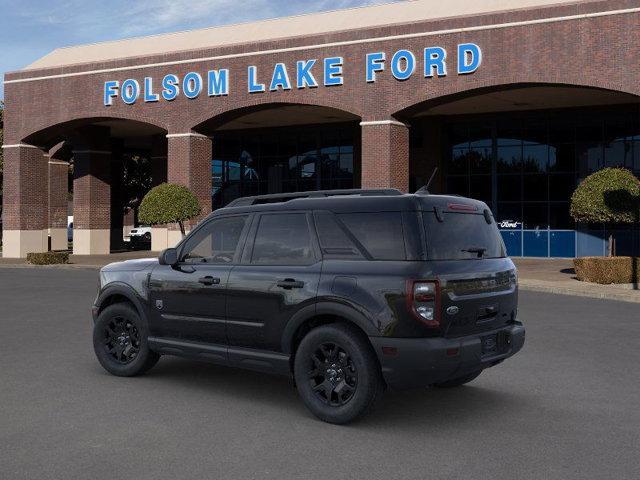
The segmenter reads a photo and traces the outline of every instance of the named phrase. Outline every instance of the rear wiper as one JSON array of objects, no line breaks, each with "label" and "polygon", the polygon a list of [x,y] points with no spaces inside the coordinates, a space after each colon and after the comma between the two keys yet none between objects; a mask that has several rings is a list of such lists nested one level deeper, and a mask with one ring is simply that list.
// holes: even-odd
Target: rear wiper
[{"label": "rear wiper", "polygon": [[488,248],[482,247],[468,247],[470,248],[460,250],[463,252],[473,253],[477,253],[478,258],[482,258],[487,249]]}]

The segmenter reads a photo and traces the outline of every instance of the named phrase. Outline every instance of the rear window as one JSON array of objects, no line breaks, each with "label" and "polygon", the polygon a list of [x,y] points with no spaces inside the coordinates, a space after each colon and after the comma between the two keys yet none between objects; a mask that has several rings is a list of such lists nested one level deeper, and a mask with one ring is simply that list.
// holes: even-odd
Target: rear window
[{"label": "rear window", "polygon": [[458,260],[484,258],[500,258],[506,256],[505,247],[494,220],[489,225],[482,214],[447,212],[442,212],[442,222],[437,219],[435,212],[425,212],[423,214],[428,250],[428,257],[432,260]]}]

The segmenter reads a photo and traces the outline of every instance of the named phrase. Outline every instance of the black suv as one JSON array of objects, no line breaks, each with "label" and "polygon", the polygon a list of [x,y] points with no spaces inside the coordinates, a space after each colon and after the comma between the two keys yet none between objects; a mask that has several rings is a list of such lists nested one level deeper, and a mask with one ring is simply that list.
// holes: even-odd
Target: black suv
[{"label": "black suv", "polygon": [[464,384],[523,348],[525,330],[517,318],[517,277],[489,208],[484,203],[461,197],[402,193],[396,190],[342,190],[241,198],[211,214],[175,247],[165,250],[158,258],[114,263],[101,269],[99,292],[93,307],[95,352],[102,366],[112,374],[123,376],[139,375],[153,366],[164,353],[226,365],[292,376],[303,402],[320,420],[344,424],[369,411],[384,388],[453,387]]}]

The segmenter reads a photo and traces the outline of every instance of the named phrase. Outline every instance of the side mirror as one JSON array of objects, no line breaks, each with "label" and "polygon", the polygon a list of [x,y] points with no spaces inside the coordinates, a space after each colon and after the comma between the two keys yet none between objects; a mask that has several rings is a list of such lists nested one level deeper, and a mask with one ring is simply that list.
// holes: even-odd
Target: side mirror
[{"label": "side mirror", "polygon": [[176,248],[166,248],[159,256],[159,265],[167,265],[172,266],[178,264],[178,254]]}]

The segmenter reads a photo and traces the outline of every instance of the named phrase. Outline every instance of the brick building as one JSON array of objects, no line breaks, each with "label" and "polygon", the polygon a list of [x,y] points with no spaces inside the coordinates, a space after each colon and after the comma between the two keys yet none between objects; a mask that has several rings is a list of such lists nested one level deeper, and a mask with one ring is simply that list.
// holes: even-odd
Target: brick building
[{"label": "brick building", "polygon": [[[640,7],[636,0],[446,0],[420,0],[58,49],[25,68],[5,75],[4,257],[20,257],[49,248],[66,248],[66,162],[74,161],[74,253],[82,254],[107,253],[122,230],[122,207],[117,201],[124,153],[139,152],[152,159],[152,183],[167,181],[186,185],[196,193],[205,213],[241,195],[326,188],[393,187],[406,191],[421,187],[438,167],[431,191],[466,195],[485,200],[495,212],[511,255],[569,256],[604,252],[605,227],[575,225],[569,217],[569,198],[579,179],[609,164],[640,170],[640,36]],[[173,229],[153,228],[153,250],[175,243],[179,235]],[[632,230],[618,232],[619,251],[629,247],[634,240]]]}]

